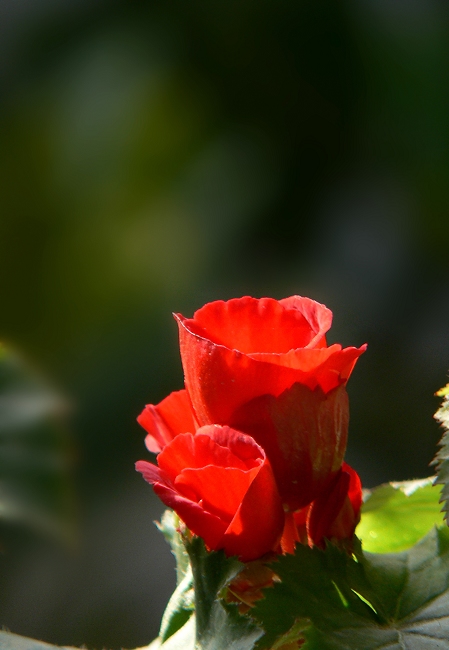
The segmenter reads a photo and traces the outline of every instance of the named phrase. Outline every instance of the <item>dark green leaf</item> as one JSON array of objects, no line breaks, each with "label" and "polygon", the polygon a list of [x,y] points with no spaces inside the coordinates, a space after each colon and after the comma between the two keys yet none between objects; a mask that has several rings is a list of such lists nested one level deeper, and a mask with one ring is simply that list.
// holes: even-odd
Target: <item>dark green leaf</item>
[{"label": "dark green leaf", "polygon": [[437,476],[436,483],[443,486],[441,493],[441,502],[444,504],[442,508],[446,522],[449,526],[449,383],[445,388],[441,389],[437,394],[443,397],[443,401],[442,405],[435,415],[435,417],[441,424],[444,430],[443,436],[439,444],[440,448],[432,464],[436,465]]},{"label": "dark green leaf", "polygon": [[0,515],[4,520],[24,523],[49,533],[70,539],[73,531],[73,513],[74,499],[69,473],[71,461],[71,445],[61,421],[62,403],[55,393],[16,356],[0,346]]},{"label": "dark green leaf", "polygon": [[432,530],[424,539],[410,550],[395,554],[363,554],[357,549],[357,559],[331,545],[324,551],[297,546],[295,555],[281,557],[273,566],[281,581],[266,591],[266,598],[258,603],[251,613],[267,632],[260,642],[260,647],[270,647],[301,618],[308,618],[312,625],[303,633],[307,640],[305,648],[309,650],[428,650],[449,648],[449,530]]},{"label": "dark green leaf", "polygon": [[376,553],[390,553],[402,551],[412,546],[429,532],[434,525],[441,525],[443,521],[439,499],[441,490],[433,485],[433,478],[386,484],[374,489],[362,507],[362,517],[356,531],[357,536],[362,540],[364,550]]},{"label": "dark green leaf", "polygon": [[201,650],[252,650],[256,641],[262,636],[262,630],[249,618],[240,614],[236,605],[225,603],[220,597],[225,587],[239,573],[243,566],[236,558],[226,558],[224,551],[214,552],[208,552],[200,538],[196,537],[186,544],[191,563],[194,581],[196,618],[196,649]]}]

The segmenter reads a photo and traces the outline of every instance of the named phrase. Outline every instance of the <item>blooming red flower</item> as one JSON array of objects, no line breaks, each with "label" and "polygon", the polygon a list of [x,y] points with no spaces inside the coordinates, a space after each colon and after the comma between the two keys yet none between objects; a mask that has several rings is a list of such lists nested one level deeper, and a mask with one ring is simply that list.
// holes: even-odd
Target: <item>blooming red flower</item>
[{"label": "blooming red flower", "polygon": [[250,437],[228,427],[216,426],[206,426],[199,429],[195,435],[188,433],[180,434],[167,444],[158,456],[158,467],[145,461],[138,461],[136,468],[153,487],[155,492],[167,506],[174,510],[192,532],[203,538],[210,550],[224,549],[227,555],[238,555],[243,562],[255,559],[276,548],[284,526],[284,512],[270,464],[263,449]]},{"label": "blooming red flower", "polygon": [[327,347],[325,335],[331,326],[332,314],[325,306],[307,298],[294,296],[283,300],[245,298],[210,303],[197,311],[191,320],[177,314],[180,336],[180,348],[187,392],[192,405],[194,417],[200,426],[217,423],[230,426],[249,434],[263,447],[272,465],[282,500],[292,511],[307,505],[329,486],[341,467],[346,447],[348,420],[348,406],[345,385],[358,358],[367,346],[342,348],[338,343]]}]

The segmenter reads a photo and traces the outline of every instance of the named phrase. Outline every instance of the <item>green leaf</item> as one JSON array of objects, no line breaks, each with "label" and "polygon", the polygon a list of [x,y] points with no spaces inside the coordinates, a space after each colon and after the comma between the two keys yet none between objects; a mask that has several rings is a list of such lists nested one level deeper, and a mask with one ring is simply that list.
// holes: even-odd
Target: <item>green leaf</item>
[{"label": "green leaf", "polygon": [[444,513],[444,518],[449,526],[449,383],[436,394],[443,397],[443,401],[442,405],[435,415],[435,419],[440,422],[444,430],[443,436],[439,444],[440,448],[431,464],[436,465],[437,475],[436,484],[442,485],[441,498],[443,505],[442,509]]},{"label": "green leaf", "polygon": [[163,616],[159,636],[162,642],[164,642],[186,624],[188,620],[195,611],[194,601],[193,578],[190,567],[184,578],[179,584],[170,599]]},{"label": "green leaf", "polygon": [[308,619],[318,625],[324,624],[328,630],[344,621],[348,623],[354,618],[373,622],[377,620],[376,614],[352,591],[352,585],[357,585],[357,592],[366,587],[362,565],[334,546],[330,546],[324,551],[298,544],[294,555],[282,556],[270,566],[281,580],[265,591],[265,598],[257,603],[251,613],[262,626],[266,635],[259,641],[259,647],[272,647],[280,637],[292,629],[298,619]]},{"label": "green leaf", "polygon": [[196,618],[196,642],[195,649],[200,650],[252,650],[256,641],[262,636],[263,632],[251,619],[240,614],[236,605],[226,603],[220,598],[225,588],[239,573],[243,566],[236,558],[227,558],[223,551],[208,553],[201,538],[195,537],[187,543],[187,550],[191,561],[194,583]]},{"label": "green leaf", "polygon": [[361,520],[356,530],[356,534],[362,541],[364,550],[375,553],[385,553],[398,552],[409,548],[427,534],[434,525],[441,525],[443,521],[440,502],[440,489],[433,485],[433,478],[419,480],[386,484],[374,489],[363,505]]},{"label": "green leaf", "polygon": [[24,523],[50,534],[63,537],[69,542],[73,535],[74,509],[74,496],[72,483],[69,477],[72,453],[71,443],[62,422],[64,408],[60,398],[14,354],[0,346],[0,518],[6,521]]},{"label": "green leaf", "polygon": [[351,557],[337,547],[329,545],[325,551],[298,545],[294,555],[281,557],[272,567],[281,579],[265,592],[265,599],[258,602],[251,613],[267,632],[259,643],[260,647],[269,648],[301,618],[308,618],[312,624],[304,632],[307,650],[426,650],[449,649],[449,530],[433,530],[419,543],[407,551],[395,554],[363,554],[357,548],[357,558]]}]

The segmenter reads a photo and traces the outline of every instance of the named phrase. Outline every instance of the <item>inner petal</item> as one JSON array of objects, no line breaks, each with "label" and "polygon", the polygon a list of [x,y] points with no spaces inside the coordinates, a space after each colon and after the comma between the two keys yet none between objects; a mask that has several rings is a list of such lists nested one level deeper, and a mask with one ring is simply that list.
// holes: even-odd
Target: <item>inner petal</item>
[{"label": "inner petal", "polygon": [[199,469],[184,469],[175,480],[175,485],[178,490],[190,499],[201,502],[203,509],[219,517],[228,523],[232,520],[250,485],[259,471],[259,467],[245,472],[240,469],[209,466]]},{"label": "inner petal", "polygon": [[[247,354],[259,352],[272,353],[285,353],[292,349],[306,347],[314,338],[317,345],[329,328],[328,319],[321,318],[315,312],[326,310],[330,313],[325,307],[312,301],[306,302],[308,307],[303,309],[299,298],[291,309],[288,302],[286,307],[278,301],[270,298],[257,299],[248,297],[226,301],[217,301],[206,305],[195,313],[194,319],[185,321],[186,326],[193,331],[214,342]],[[310,304],[312,302],[314,306],[314,310]]]},{"label": "inner petal", "polygon": [[264,353],[253,353],[248,355],[253,359],[287,367],[305,372],[308,372],[322,365],[330,357],[334,354],[341,351],[341,345],[335,344],[329,347],[312,349],[301,349],[291,350],[285,354],[271,355]]},{"label": "inner petal", "polygon": [[243,470],[247,470],[247,463],[233,453],[228,447],[222,446],[213,440],[210,436],[199,433],[194,436],[190,434],[181,434],[175,437],[171,443],[165,447],[158,457],[158,466],[169,475],[172,480],[185,468],[199,468],[210,465],[221,467],[235,467]]}]

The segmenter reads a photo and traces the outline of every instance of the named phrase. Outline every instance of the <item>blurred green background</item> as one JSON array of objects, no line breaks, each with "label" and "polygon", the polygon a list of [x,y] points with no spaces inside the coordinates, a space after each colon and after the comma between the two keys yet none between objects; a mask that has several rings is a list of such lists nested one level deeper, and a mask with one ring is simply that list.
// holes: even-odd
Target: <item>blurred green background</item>
[{"label": "blurred green background", "polygon": [[63,467],[72,475],[76,530],[68,545],[14,523],[1,524],[0,622],[15,632],[57,643],[113,648],[142,646],[157,634],[160,616],[175,582],[170,552],[151,522],[163,511],[150,489],[134,471],[133,462],[148,457],[136,418],[146,402],[156,402],[183,383],[172,310],[188,315],[207,301],[245,295],[283,297],[296,293],[322,301],[335,312],[330,341],[350,345],[370,344],[350,380],[351,421],[348,457],[367,485],[428,475],[439,431],[431,416],[439,403],[432,394],[445,383],[449,366],[449,118],[449,6],[445,0],[221,0],[211,1],[1,0],[0,7],[0,291],[2,311],[0,337],[48,379],[65,404],[65,427],[71,431]]}]

